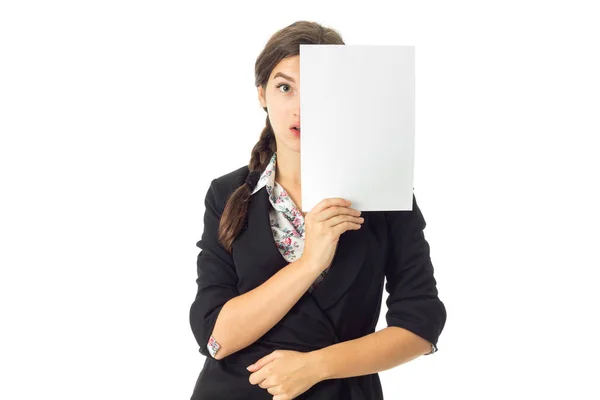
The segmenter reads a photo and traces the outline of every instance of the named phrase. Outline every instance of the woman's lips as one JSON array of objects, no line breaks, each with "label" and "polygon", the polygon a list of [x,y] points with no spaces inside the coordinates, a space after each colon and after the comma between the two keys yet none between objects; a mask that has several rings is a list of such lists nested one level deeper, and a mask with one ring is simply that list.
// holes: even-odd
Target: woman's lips
[{"label": "woman's lips", "polygon": [[300,130],[295,130],[297,129],[290,128],[291,133],[295,136],[298,137],[300,137]]}]

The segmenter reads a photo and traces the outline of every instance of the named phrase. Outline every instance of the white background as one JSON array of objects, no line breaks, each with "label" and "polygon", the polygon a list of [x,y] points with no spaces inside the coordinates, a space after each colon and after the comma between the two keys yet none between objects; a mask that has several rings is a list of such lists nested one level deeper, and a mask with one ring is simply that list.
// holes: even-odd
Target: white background
[{"label": "white background", "polygon": [[[416,49],[416,123],[415,194],[427,222],[426,230],[440,295],[449,313],[437,353],[380,373],[386,399],[463,399],[596,398],[598,317],[598,205],[600,70],[598,14],[589,1],[415,2],[249,2],[117,1],[3,1],[0,6],[0,214],[1,399],[188,399],[203,362],[187,320],[195,293],[197,242],[202,234],[203,200],[210,181],[247,163],[266,120],[254,87],[254,62],[271,34],[299,19],[312,20],[337,29],[348,44],[414,45]],[[385,305],[377,329],[384,328]]]}]

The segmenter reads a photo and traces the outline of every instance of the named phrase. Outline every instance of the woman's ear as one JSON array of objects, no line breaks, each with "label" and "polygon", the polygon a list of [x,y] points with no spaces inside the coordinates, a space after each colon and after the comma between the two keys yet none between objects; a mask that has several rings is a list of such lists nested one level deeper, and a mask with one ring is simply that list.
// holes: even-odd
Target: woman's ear
[{"label": "woman's ear", "polygon": [[264,95],[264,91],[262,85],[257,86],[258,98],[261,106],[263,109],[266,108],[266,100]]}]

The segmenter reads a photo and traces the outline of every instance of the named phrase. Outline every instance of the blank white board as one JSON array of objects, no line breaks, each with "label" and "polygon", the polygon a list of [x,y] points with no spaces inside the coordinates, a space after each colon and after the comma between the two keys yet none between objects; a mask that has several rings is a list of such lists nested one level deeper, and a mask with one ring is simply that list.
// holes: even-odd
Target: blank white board
[{"label": "blank white board", "polygon": [[302,212],[309,211],[324,198],[341,197],[352,201],[351,207],[364,211],[397,210],[412,210],[415,122],[415,46],[381,45],[300,45],[301,172]]}]

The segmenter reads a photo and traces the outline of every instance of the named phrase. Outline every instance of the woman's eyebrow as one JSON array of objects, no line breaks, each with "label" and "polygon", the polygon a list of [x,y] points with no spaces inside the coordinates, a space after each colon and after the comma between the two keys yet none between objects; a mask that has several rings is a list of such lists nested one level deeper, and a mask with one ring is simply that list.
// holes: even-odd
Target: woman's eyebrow
[{"label": "woman's eyebrow", "polygon": [[292,81],[290,82],[295,83],[295,80],[291,77],[281,72],[277,72],[273,78],[274,79],[280,76],[287,80]]}]

